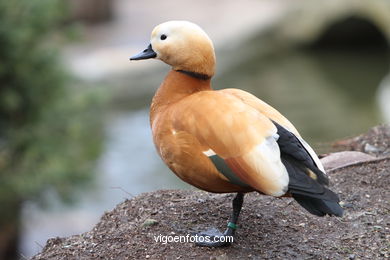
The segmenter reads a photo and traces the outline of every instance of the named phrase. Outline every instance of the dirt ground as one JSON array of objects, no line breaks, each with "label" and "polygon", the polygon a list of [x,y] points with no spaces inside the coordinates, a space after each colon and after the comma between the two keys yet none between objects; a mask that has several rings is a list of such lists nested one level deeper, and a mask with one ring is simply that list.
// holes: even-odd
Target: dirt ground
[{"label": "dirt ground", "polygon": [[309,214],[290,198],[277,199],[252,193],[246,195],[234,244],[229,247],[217,248],[198,247],[191,243],[156,243],[153,236],[166,235],[185,235],[215,227],[224,230],[231,211],[231,200],[234,194],[214,194],[198,191],[165,190],[142,194],[120,204],[113,210],[104,214],[98,224],[89,232],[66,238],[54,238],[49,240],[41,253],[31,259],[227,259],[385,259],[390,257],[390,159],[387,155],[390,150],[390,128],[382,126],[372,129],[365,135],[346,141],[341,141],[336,144],[338,150],[351,150],[364,151],[377,157],[368,160],[342,165],[328,172],[331,179],[331,188],[340,195],[345,212],[343,218],[329,217],[317,217]]}]

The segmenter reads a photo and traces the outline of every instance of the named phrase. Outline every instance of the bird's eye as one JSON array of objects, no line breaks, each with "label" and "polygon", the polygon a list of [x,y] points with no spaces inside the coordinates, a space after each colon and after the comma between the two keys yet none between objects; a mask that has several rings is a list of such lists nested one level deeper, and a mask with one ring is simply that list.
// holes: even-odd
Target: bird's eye
[{"label": "bird's eye", "polygon": [[164,40],[168,37],[164,34],[162,34],[160,37],[161,40]]}]

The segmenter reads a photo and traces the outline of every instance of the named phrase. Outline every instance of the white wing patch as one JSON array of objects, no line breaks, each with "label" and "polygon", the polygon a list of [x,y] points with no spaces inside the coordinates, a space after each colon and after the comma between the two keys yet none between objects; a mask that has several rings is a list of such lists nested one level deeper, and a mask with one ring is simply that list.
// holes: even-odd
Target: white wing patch
[{"label": "white wing patch", "polygon": [[210,149],[206,151],[203,151],[203,155],[204,154],[208,157],[215,155],[217,154],[211,149]]},{"label": "white wing patch", "polygon": [[242,156],[243,159],[251,169],[257,174],[256,183],[251,183],[251,186],[261,191],[266,194],[274,196],[281,196],[285,194],[288,188],[289,178],[287,170],[282,162],[280,158],[280,150],[278,145],[275,139],[276,136],[270,136],[260,144],[256,146],[248,153]]}]

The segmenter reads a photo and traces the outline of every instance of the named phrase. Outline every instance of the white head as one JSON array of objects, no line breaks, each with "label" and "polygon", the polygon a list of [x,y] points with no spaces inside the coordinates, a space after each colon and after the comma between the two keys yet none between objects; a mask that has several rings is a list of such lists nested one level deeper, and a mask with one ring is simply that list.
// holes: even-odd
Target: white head
[{"label": "white head", "polygon": [[169,21],[156,26],[152,32],[150,45],[141,53],[130,58],[132,60],[139,60],[153,58],[157,58],[170,65],[171,65],[174,70],[181,70],[203,74],[211,77],[214,73],[215,69],[215,55],[212,42],[205,32],[196,24],[186,21]]}]

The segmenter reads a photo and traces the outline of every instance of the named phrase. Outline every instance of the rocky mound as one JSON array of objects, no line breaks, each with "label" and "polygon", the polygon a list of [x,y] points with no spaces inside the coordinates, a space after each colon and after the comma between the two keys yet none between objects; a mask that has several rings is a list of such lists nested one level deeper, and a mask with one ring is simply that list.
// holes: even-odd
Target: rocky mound
[{"label": "rocky mound", "polygon": [[338,148],[352,147],[356,150],[370,149],[376,157],[360,156],[354,153],[353,160],[348,161],[349,152],[330,160],[333,164],[328,172],[332,181],[331,188],[340,195],[345,212],[343,218],[327,217],[320,218],[309,214],[290,198],[277,199],[252,193],[246,195],[234,244],[229,247],[217,248],[198,247],[191,243],[166,243],[154,241],[160,236],[185,235],[215,227],[224,230],[230,214],[232,194],[214,194],[198,191],[169,190],[146,193],[121,203],[113,210],[104,214],[101,220],[91,231],[71,237],[50,239],[40,254],[31,259],[189,259],[382,259],[390,257],[390,158],[385,156],[390,147],[389,128],[383,126],[351,141],[338,143]]}]

